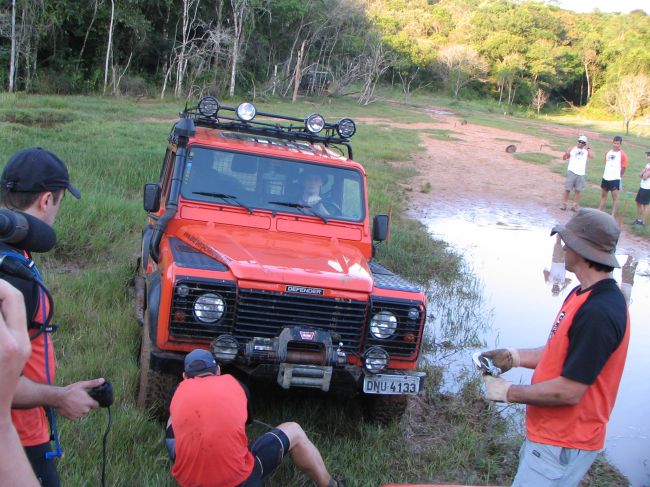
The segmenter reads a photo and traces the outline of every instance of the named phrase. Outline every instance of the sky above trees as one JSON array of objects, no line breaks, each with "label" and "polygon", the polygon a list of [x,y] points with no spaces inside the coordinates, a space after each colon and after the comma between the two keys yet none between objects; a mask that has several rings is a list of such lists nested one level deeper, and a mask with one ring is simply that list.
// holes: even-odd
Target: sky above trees
[{"label": "sky above trees", "polygon": [[560,0],[552,0],[548,3],[556,4],[562,8],[578,12],[592,12],[595,8],[603,12],[619,12],[628,13],[634,10],[643,10],[650,15],[650,7],[647,0]]}]

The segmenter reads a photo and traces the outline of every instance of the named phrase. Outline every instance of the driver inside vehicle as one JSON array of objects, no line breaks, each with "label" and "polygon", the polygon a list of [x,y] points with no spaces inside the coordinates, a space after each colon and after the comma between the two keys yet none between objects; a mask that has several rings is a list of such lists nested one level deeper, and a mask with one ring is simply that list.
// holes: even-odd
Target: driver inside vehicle
[{"label": "driver inside vehicle", "polygon": [[324,183],[324,178],[320,173],[313,171],[306,171],[301,175],[302,185],[302,195],[299,201],[300,204],[310,208],[315,212],[322,215],[329,215],[330,213],[325,206],[324,202],[321,195],[321,190]]}]

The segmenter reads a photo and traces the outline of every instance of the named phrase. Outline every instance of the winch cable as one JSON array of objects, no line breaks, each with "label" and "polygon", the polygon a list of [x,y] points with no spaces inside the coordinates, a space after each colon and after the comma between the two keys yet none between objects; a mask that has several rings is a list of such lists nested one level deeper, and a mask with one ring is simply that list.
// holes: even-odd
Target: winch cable
[{"label": "winch cable", "polygon": [[111,408],[109,405],[107,408],[108,416],[108,420],[106,428],[103,436],[102,443],[102,456],[101,479],[101,486],[105,487],[105,474],[107,459],[107,440],[112,424],[112,415]]}]

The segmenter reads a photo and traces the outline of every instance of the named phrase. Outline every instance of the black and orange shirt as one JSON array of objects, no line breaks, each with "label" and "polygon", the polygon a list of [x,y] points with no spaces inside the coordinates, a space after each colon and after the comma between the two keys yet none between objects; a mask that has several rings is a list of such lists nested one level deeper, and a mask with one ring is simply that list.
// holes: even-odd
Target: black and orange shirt
[{"label": "black and orange shirt", "polygon": [[242,385],[231,375],[210,376],[184,379],[179,385],[171,401],[170,410],[171,421],[175,439],[176,460],[172,469],[172,474],[181,487],[230,487],[238,485],[248,478],[254,466],[254,459],[248,448],[248,443],[245,428],[248,416],[247,397]]},{"label": "black and orange shirt", "polygon": [[627,354],[630,332],[629,316],[625,300],[615,280],[605,279],[582,291],[575,287],[563,304],[552,328],[545,348],[531,380],[533,384],[550,380],[560,376],[589,386],[578,404],[573,406],[547,407],[528,405],[526,417],[527,437],[531,441],[565,447],[587,450],[598,450],[603,448],[607,423],[614,405]]}]

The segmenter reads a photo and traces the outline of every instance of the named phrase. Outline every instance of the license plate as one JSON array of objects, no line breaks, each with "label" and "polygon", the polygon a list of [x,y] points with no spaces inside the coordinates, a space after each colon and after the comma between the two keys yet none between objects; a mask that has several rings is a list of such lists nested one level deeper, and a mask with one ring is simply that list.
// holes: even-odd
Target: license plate
[{"label": "license plate", "polygon": [[376,374],[378,375],[364,376],[363,392],[369,394],[415,394],[419,393],[421,377],[417,376],[401,375],[394,375]]}]

